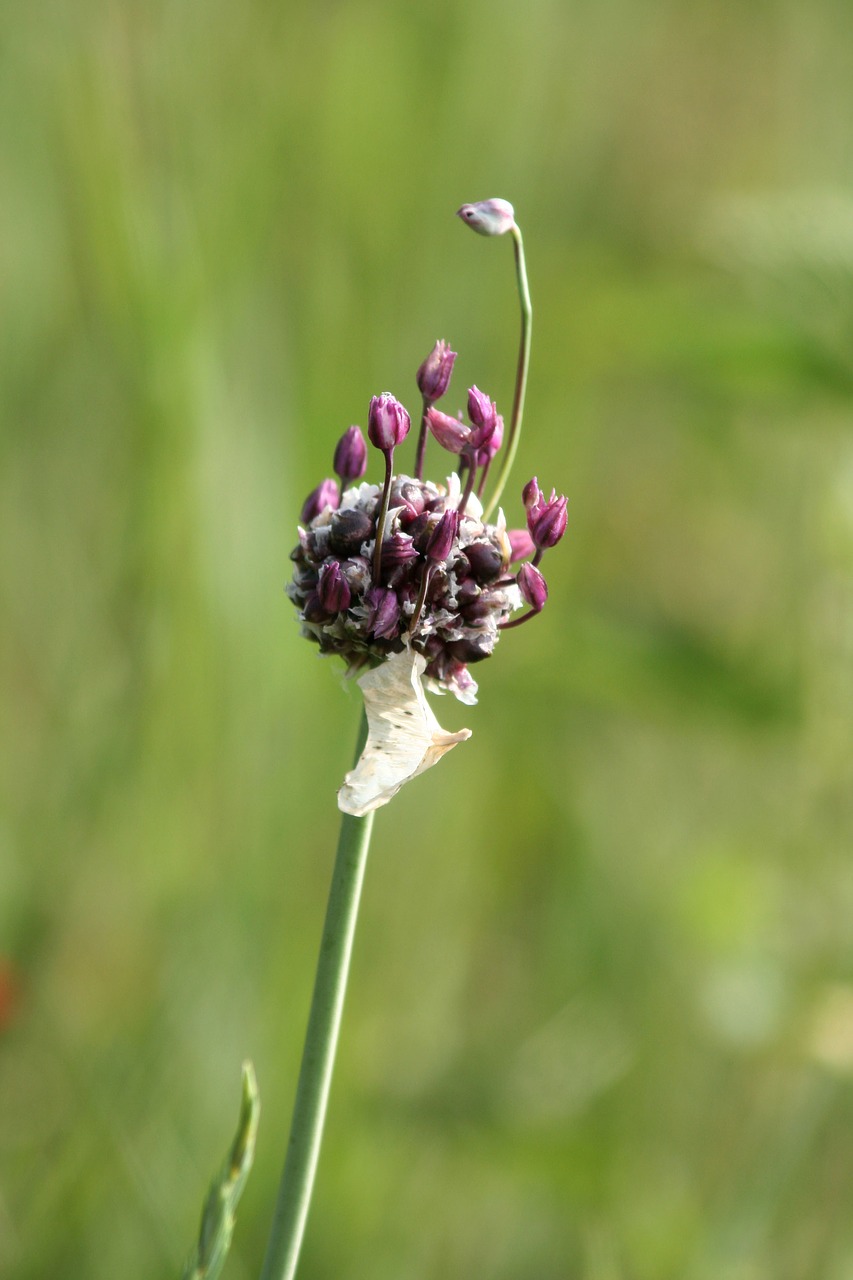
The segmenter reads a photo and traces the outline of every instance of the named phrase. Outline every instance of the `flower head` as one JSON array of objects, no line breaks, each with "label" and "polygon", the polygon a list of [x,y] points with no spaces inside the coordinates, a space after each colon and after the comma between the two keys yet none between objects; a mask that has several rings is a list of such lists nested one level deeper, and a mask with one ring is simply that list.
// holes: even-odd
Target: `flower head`
[{"label": "flower head", "polygon": [[[534,476],[521,492],[527,526],[509,531],[497,500],[514,453],[523,387],[518,381],[504,464],[485,516],[481,497],[491,462],[502,445],[505,424],[494,401],[474,384],[467,392],[467,422],[436,409],[435,401],[446,394],[457,354],[439,340],[416,372],[424,407],[412,474],[394,470],[394,455],[411,431],[408,410],[388,391],[370,399],[367,426],[369,442],[385,456],[382,482],[363,481],[369,456],[362,430],[352,425],[338,441],[333,462],[344,492],[333,479],[324,479],[305,499],[288,594],[298,610],[303,634],[325,654],[337,654],[346,662],[349,674],[360,672],[370,728],[363,758],[341,789],[339,804],[356,815],[385,802],[408,777],[414,777],[468,732],[444,736],[426,705],[420,678],[432,691],[451,692],[463,703],[476,702],[477,686],[469,668],[491,656],[502,632],[539,614],[549,592],[538,565],[544,550],[554,546],[565,533],[567,501],[553,491],[547,501]],[[478,234],[496,236],[513,229],[517,260],[521,262],[520,234],[507,201],[491,200],[463,206],[458,213]],[[430,434],[458,465],[444,483],[424,478],[425,445]]]}]

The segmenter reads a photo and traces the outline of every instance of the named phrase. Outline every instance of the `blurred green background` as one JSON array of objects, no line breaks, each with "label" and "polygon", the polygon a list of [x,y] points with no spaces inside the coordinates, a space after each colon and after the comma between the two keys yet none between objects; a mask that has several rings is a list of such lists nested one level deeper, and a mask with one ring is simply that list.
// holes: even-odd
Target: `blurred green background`
[{"label": "blurred green background", "polygon": [[334,796],[353,749],[359,698],[302,640],[283,590],[301,499],[328,472],[335,439],[386,388],[416,407],[413,373],[438,336],[459,351],[451,409],[473,381],[510,407],[518,323],[510,244],[472,237],[452,215],[461,202],[497,195],[513,200],[525,235],[536,318],[528,414],[507,514],[520,522],[519,488],[532,473],[570,496],[570,536],[545,561],[552,596],[541,620],[509,635],[482,669],[479,707],[437,706],[445,727],[471,726],[474,738],[378,814],[326,1141],[300,1278],[358,1280],[850,1280],[853,1275],[853,433],[853,8],[841,1],[529,0],[529,4],[152,0],[9,1],[0,56],[2,818],[0,822],[0,1273],[15,1280],[175,1276],[196,1232],[202,1198],[236,1122],[241,1059],[254,1059],[263,1101],[260,1142],[226,1274],[236,1280],[258,1275],[285,1141],[337,829]]}]

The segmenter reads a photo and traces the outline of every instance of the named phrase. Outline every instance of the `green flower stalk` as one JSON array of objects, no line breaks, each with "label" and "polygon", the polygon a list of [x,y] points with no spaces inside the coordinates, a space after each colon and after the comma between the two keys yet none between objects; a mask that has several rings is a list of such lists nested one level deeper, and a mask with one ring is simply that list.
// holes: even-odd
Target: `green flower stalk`
[{"label": "green flower stalk", "polygon": [[521,331],[513,405],[507,442],[501,469],[494,491],[486,507],[486,518],[497,508],[517,453],[524,407],[532,337],[532,307],[527,276],[522,234],[515,220],[513,208],[507,201],[496,199],[461,206],[457,215],[480,235],[493,236],[509,233],[513,239],[517,284],[521,309]]},{"label": "green flower stalk", "polygon": [[[355,764],[337,794],[342,820],[289,1141],[262,1280],[292,1280],[297,1266],[318,1161],[374,811],[471,733],[466,729],[446,734],[436,720],[423,689],[452,693],[467,705],[476,702],[477,685],[468,668],[490,656],[503,631],[540,613],[548,596],[539,565],[543,552],[557,544],[565,529],[566,500],[553,494],[547,503],[534,477],[523,489],[528,529],[509,530],[499,504],[518,444],[529,360],[531,311],[520,231],[507,201],[494,200],[463,206],[459,215],[481,235],[513,235],[523,319],[512,416],[498,480],[485,513],[480,499],[490,465],[503,447],[504,423],[493,400],[475,385],[467,393],[468,423],[437,410],[433,403],[447,393],[456,356],[445,341],[437,342],[416,373],[423,406],[412,475],[394,472],[394,457],[412,425],[408,411],[388,391],[370,401],[367,436],[385,462],[382,483],[353,483],[342,491],[327,478],[305,499],[288,595],[297,607],[303,635],[326,653],[343,657],[350,675],[358,674],[365,707]],[[333,468],[344,484],[365,474],[364,440],[355,425],[339,440]],[[441,484],[423,478],[426,448],[430,440],[450,455],[456,470]],[[528,611],[512,622],[512,614],[528,605]]]},{"label": "green flower stalk", "polygon": [[[273,1225],[262,1272],[262,1280],[290,1280],[295,1274],[316,1172],[343,1009],[360,896],[369,847],[373,816],[372,812],[362,817],[343,815],[321,946],[285,1165],[280,1184]],[[356,755],[360,755],[367,737],[366,719],[362,716]]]}]

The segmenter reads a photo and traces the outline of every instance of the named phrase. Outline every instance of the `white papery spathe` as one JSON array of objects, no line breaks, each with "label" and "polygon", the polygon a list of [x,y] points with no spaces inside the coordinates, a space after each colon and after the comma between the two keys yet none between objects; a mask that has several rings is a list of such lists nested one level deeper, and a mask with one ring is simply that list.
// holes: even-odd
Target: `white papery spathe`
[{"label": "white papery spathe", "polygon": [[343,812],[360,817],[385,804],[410,780],[433,766],[454,746],[472,736],[468,728],[450,734],[442,729],[426,699],[422,683],[426,659],[408,646],[398,653],[392,653],[385,661],[357,680],[363,692],[368,725],[368,740],[355,768],[348,773],[338,794],[338,806]]}]

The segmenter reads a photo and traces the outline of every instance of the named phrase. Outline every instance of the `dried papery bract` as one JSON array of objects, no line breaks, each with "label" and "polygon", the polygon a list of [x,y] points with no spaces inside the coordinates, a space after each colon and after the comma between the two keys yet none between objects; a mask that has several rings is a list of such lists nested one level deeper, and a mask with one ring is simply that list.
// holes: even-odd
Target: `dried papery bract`
[{"label": "dried papery bract", "polygon": [[368,725],[368,740],[356,767],[347,774],[338,795],[339,809],[354,816],[362,816],[387,803],[405,783],[432,766],[455,745],[472,736],[468,728],[452,733],[443,731],[425,697],[421,678],[427,662],[423,656],[405,647],[357,681],[363,693]]}]

